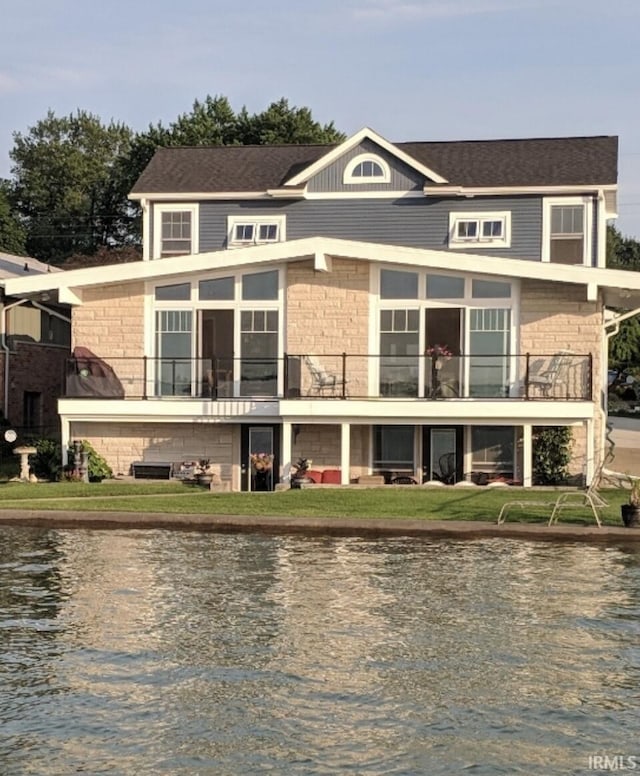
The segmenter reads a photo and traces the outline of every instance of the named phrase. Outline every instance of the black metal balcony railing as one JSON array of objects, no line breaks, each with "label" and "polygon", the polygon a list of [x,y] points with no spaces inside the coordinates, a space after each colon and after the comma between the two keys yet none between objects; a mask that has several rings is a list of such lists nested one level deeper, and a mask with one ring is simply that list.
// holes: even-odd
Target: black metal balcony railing
[{"label": "black metal balcony railing", "polygon": [[335,355],[287,355],[283,357],[194,359],[178,358],[74,358],[67,361],[64,397],[72,398],[153,399],[170,398],[226,400],[239,399],[265,400],[306,398],[327,399],[363,399],[367,398],[441,400],[471,399],[538,400],[591,400],[593,396],[593,363],[591,355],[543,354],[501,355],[467,355],[440,357],[429,355],[356,355],[343,353]]}]

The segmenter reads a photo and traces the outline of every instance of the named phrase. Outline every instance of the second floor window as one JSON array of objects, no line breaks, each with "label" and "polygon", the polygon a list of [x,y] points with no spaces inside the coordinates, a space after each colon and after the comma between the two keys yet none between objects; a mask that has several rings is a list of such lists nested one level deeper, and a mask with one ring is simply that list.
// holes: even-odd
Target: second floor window
[{"label": "second floor window", "polygon": [[228,226],[228,245],[232,247],[279,242],[285,240],[285,216],[266,217],[262,216],[252,216],[250,217],[229,217]]},{"label": "second floor window", "polygon": [[187,256],[198,252],[198,205],[172,205],[156,204],[153,210],[153,232],[152,259],[167,259],[173,256]]},{"label": "second floor window", "polygon": [[584,264],[585,233],[584,226],[584,205],[553,205],[551,209],[551,224],[549,256],[551,262],[566,264]]},{"label": "second floor window", "polygon": [[167,211],[161,213],[161,244],[160,255],[162,258],[180,255],[189,255],[192,251],[192,211],[177,211]]},{"label": "second floor window", "polygon": [[510,247],[510,214],[505,212],[501,213],[461,213],[451,212],[450,216],[449,235],[449,247],[462,248],[486,243],[488,247]]}]

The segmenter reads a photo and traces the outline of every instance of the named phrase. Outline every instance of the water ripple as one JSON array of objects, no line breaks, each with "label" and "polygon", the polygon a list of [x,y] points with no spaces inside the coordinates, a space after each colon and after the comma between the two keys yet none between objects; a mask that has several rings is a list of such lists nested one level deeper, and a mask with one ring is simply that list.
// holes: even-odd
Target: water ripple
[{"label": "water ripple", "polygon": [[158,531],[100,532],[1,528],[0,559],[0,758],[2,776],[66,776],[71,773],[170,776],[242,774],[517,774],[586,773],[590,754],[628,753],[635,736],[640,680],[640,554],[625,549],[503,541],[439,542],[410,539],[374,540],[174,533]]}]

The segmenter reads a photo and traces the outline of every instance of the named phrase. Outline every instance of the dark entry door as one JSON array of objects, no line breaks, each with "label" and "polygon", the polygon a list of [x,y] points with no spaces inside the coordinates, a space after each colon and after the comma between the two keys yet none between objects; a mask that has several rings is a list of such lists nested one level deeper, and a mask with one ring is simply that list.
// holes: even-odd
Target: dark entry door
[{"label": "dark entry door", "polygon": [[463,478],[463,426],[426,426],[423,430],[423,481],[436,480],[448,484],[454,484]]},{"label": "dark entry door", "polygon": [[241,490],[246,491],[272,491],[279,480],[280,438],[281,426],[276,424],[248,424],[242,426],[241,445]]}]

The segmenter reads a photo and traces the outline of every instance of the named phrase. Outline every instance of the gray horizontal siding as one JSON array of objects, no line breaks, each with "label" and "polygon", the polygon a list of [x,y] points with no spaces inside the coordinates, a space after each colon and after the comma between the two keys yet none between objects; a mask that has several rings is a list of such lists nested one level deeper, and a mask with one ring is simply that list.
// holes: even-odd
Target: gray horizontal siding
[{"label": "gray horizontal siding", "polygon": [[[307,188],[309,192],[315,193],[323,192],[386,191],[421,191],[425,180],[417,171],[368,139],[344,154],[333,163],[309,180]],[[364,153],[375,154],[385,160],[390,168],[391,178],[390,183],[344,184],[343,179],[345,168],[352,159]]]},{"label": "gray horizontal siding", "polygon": [[273,201],[201,202],[200,207],[200,252],[216,250],[226,247],[227,229],[227,215],[285,214],[287,240],[321,236],[424,248],[448,249],[449,212],[510,211],[512,215],[512,233],[511,248],[489,250],[480,245],[477,250],[483,254],[537,260],[541,254],[542,205],[539,197],[434,200],[427,198],[417,197],[392,200],[377,199]]}]

